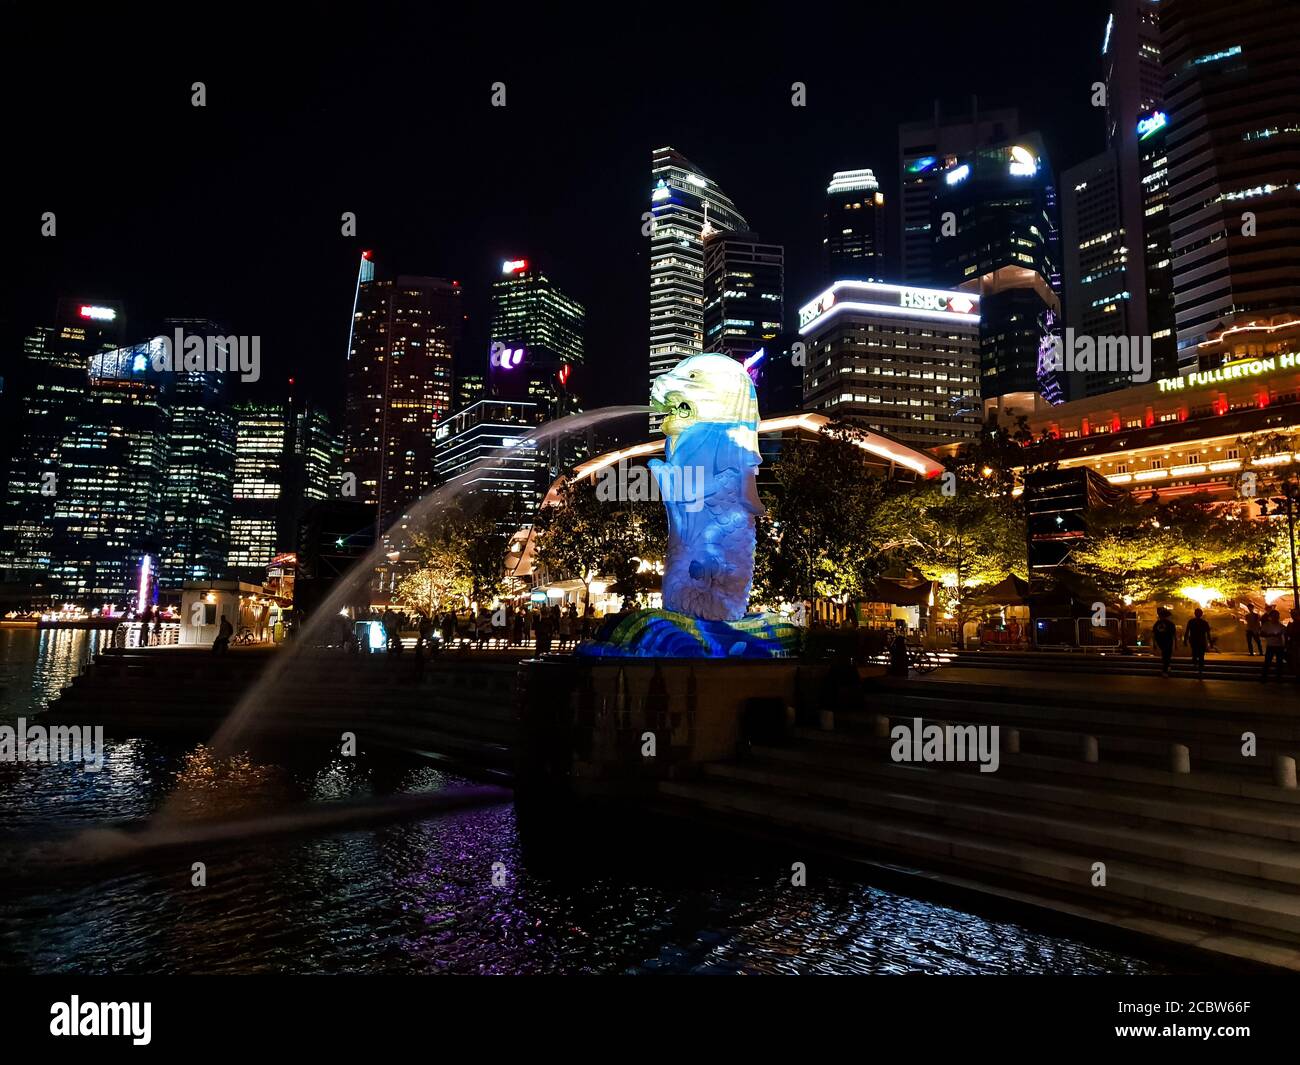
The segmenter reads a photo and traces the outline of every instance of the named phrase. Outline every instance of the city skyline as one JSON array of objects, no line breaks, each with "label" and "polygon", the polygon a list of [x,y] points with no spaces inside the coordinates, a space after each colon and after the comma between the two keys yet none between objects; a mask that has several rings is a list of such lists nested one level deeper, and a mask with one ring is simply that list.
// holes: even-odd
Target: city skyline
[{"label": "city skyline", "polygon": [[[567,72],[542,71],[521,27],[502,41],[500,73],[451,67],[390,115],[368,105],[384,85],[411,87],[399,64],[367,65],[366,31],[331,55],[260,64],[256,90],[211,73],[221,40],[195,46],[198,72],[140,71],[96,97],[114,132],[90,123],[82,133],[87,151],[131,153],[154,144],[168,160],[145,188],[110,171],[89,191],[38,158],[20,173],[21,203],[33,212],[30,232],[20,232],[0,324],[8,353],[59,294],[125,302],[131,323],[175,316],[216,317],[263,338],[268,374],[243,398],[271,398],[287,376],[336,407],[344,360],[323,354],[344,351],[357,252],[371,247],[392,272],[450,277],[464,284],[469,350],[487,352],[491,281],[503,258],[541,257],[561,287],[588,310],[592,406],[629,400],[631,372],[644,366],[647,242],[639,230],[647,198],[645,159],[653,147],[671,143],[720,183],[757,233],[787,247],[786,314],[818,291],[825,182],[838,170],[874,167],[888,200],[896,197],[897,125],[930,114],[936,96],[959,110],[974,91],[984,103],[1019,106],[1026,128],[1042,128],[1057,164],[1079,160],[1103,145],[1104,118],[1086,99],[1108,5],[1101,2],[1051,14],[1018,3],[959,30],[903,11],[885,16],[901,39],[917,42],[918,53],[881,57],[879,68],[849,76],[796,56],[722,86],[707,77],[648,102],[612,54],[584,52],[587,66]],[[983,75],[989,56],[1011,53],[1017,34],[1026,43],[1031,10],[1085,76],[1069,87],[1047,70],[1025,69],[1023,89]],[[462,161],[449,171],[417,165],[418,180],[403,176],[383,135],[399,122],[397,113],[419,116],[441,149]],[[41,93],[25,120],[33,134],[89,86],[72,68]],[[324,86],[326,69],[340,54],[360,59],[364,92]],[[291,26],[271,22],[262,49],[291,38]],[[40,214],[49,208],[59,220],[55,238],[39,237]],[[191,84],[206,74],[206,107],[191,107]],[[308,322],[284,311],[303,299],[318,309]],[[782,148],[773,152],[759,136],[775,122]],[[356,238],[341,236],[343,211],[356,213]],[[506,107],[491,107],[493,82],[504,82]],[[375,135],[356,139],[339,133],[359,123]],[[793,106],[791,86],[806,85],[806,106]],[[41,30],[41,16],[23,12],[28,34]],[[578,123],[564,117],[578,102],[588,109]],[[927,57],[925,78],[915,76],[921,48]],[[118,42],[126,54],[142,46],[138,38]],[[260,187],[254,175],[274,171],[275,179]],[[526,27],[545,41],[552,27]],[[646,50],[632,42],[633,67]],[[587,137],[593,124],[610,136]]]}]

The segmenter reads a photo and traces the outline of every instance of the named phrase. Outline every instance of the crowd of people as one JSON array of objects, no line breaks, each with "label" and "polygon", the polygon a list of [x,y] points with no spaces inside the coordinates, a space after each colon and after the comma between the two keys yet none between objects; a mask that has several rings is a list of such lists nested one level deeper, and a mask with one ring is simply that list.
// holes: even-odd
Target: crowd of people
[{"label": "crowd of people", "polygon": [[[1300,610],[1290,610],[1290,622],[1283,624],[1279,610],[1270,608],[1260,613],[1250,604],[1245,618],[1248,655],[1254,656],[1257,650],[1264,658],[1260,681],[1268,681],[1270,666],[1275,665],[1275,678],[1280,681],[1288,675],[1300,681]],[[1186,624],[1181,635],[1181,643],[1188,648],[1198,679],[1203,678],[1206,653],[1217,649],[1214,636],[1201,608],[1197,608]],[[1168,676],[1179,633],[1169,608],[1161,607],[1157,611],[1157,619],[1152,628],[1152,641],[1161,658],[1163,676]]]},{"label": "crowd of people", "polygon": [[[382,629],[384,650],[398,655],[404,652],[403,633],[415,633],[415,652],[469,648],[534,647],[537,653],[572,650],[580,642],[593,636],[599,620],[590,604],[580,613],[575,602],[562,606],[558,604],[534,604],[524,609],[508,603],[493,610],[486,607],[460,612],[448,610],[434,617],[423,614],[412,615],[390,608],[361,620],[368,625],[378,622]],[[362,648],[356,631],[357,622],[341,614],[324,642],[353,654]]]}]

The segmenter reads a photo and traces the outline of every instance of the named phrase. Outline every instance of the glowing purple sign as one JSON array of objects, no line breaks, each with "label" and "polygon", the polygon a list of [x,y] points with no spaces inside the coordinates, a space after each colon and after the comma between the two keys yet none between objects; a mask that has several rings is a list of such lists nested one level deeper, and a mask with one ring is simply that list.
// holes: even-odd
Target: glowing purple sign
[{"label": "glowing purple sign", "polygon": [[505,370],[509,370],[519,366],[523,361],[525,354],[525,347],[511,348],[498,342],[494,342],[491,347],[490,366]]}]

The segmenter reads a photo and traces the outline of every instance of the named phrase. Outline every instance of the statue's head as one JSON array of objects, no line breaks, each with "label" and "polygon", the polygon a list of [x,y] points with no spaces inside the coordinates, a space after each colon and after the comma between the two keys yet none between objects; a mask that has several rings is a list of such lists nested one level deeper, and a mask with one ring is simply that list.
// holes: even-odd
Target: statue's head
[{"label": "statue's head", "polygon": [[651,406],[666,415],[661,428],[666,436],[674,437],[697,423],[738,423],[756,429],[759,414],[755,387],[749,374],[740,362],[721,354],[702,354],[688,357],[653,381],[651,391]]}]

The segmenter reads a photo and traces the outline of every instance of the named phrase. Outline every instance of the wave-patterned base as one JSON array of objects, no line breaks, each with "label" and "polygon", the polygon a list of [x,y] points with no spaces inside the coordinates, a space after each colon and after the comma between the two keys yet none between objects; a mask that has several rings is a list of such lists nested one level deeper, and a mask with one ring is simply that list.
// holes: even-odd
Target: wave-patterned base
[{"label": "wave-patterned base", "polygon": [[734,658],[765,659],[790,657],[799,653],[800,629],[776,613],[749,615],[735,622],[707,620],[672,611],[659,609],[637,611],[624,616],[600,632],[597,639],[580,643],[575,653],[581,657],[658,658]]}]

